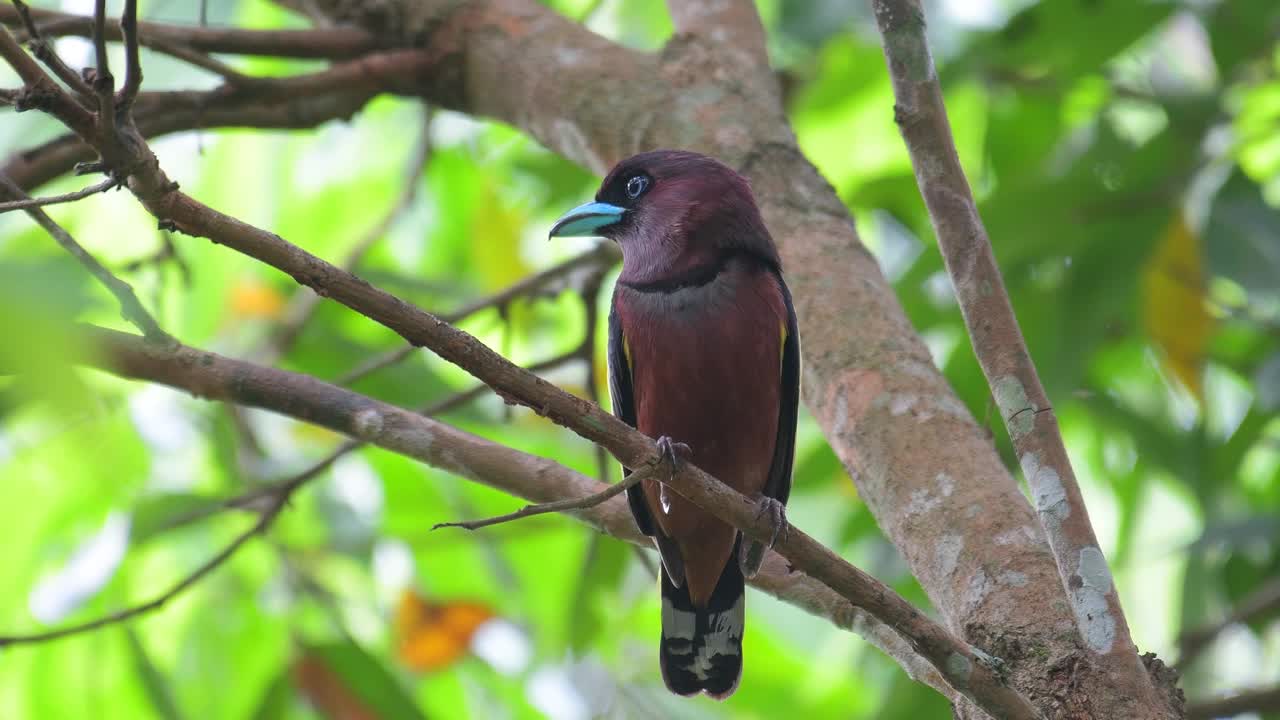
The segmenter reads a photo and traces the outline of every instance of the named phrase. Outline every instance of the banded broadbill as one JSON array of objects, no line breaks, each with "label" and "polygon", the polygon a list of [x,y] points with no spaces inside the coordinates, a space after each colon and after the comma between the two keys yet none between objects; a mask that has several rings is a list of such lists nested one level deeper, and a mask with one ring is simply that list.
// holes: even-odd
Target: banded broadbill
[{"label": "banded broadbill", "polygon": [[[800,378],[799,342],[795,315],[777,251],[744,177],[720,162],[696,153],[664,150],[640,154],[620,162],[603,181],[595,200],[566,213],[553,227],[551,236],[600,235],[619,243],[624,265],[613,293],[609,324],[608,363],[614,414],[656,440],[673,461],[675,447],[694,464],[756,501],[779,522],[790,490]],[[661,556],[662,630],[659,665],[670,690],[686,696],[701,691],[721,700],[734,692],[741,676],[745,578],[754,575],[764,555],[761,545],[744,539],[737,530],[652,479],[628,489],[629,506],[641,531],[653,539]]]}]

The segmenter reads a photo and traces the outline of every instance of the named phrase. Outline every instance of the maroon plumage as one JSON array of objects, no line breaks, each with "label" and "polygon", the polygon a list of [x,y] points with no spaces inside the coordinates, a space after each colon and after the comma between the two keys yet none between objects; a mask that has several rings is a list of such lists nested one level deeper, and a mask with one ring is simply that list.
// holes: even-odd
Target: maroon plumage
[{"label": "maroon plumage", "polygon": [[[657,151],[625,159],[605,178],[595,202],[569,213],[552,234],[597,233],[618,241],[625,256],[610,315],[610,380],[615,414],[653,438],[665,437],[690,447],[689,460],[742,493],[780,508],[789,493],[799,386],[799,352],[795,318],[777,253],[743,177],[711,158],[687,152]],[[733,692],[740,676],[744,580],[755,572],[764,553],[732,527],[650,479],[627,493],[640,530],[653,537],[662,557],[663,631],[660,658],[666,684],[680,695],[702,691],[722,699]]]}]

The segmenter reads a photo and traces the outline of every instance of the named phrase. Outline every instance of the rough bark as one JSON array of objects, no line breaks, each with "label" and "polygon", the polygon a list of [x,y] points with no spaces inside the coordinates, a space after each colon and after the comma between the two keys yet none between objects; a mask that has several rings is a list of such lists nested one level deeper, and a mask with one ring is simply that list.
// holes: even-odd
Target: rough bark
[{"label": "rough bark", "polygon": [[1153,719],[1177,717],[1181,709],[1163,705],[1175,696],[1158,699],[1152,680],[1138,657],[1106,558],[1099,547],[1052,408],[1031,359],[953,141],[940,86],[926,39],[924,11],[918,0],[872,0],[872,6],[880,30],[895,95],[894,117],[906,142],[920,191],[923,197],[976,354],[1032,492],[1041,527],[1045,532],[1082,641],[1080,674],[1099,674],[1108,680],[1098,688],[1107,696],[1091,695],[1090,704],[1116,716]]},{"label": "rough bark", "polygon": [[[184,346],[162,347],[136,336],[95,328],[83,329],[94,351],[80,360],[118,375],[176,387],[202,398],[267,409],[339,432],[531,501],[544,503],[588,496],[610,487],[555,462],[482,439],[433,419],[306,376],[230,358]],[[997,717],[1026,718],[1035,717],[1027,703],[1003,686],[988,658],[964,646],[877,581],[851,568],[827,549],[793,528],[789,537],[770,553],[752,585],[829,621],[838,627],[858,631],[899,662],[912,677],[933,687],[954,700],[967,695],[989,696]],[[766,540],[772,526],[757,516],[751,502],[720,483],[688,468],[696,474],[675,486],[696,502],[731,514],[735,524],[753,525]],[[568,513],[604,533],[646,548],[652,545],[637,530],[623,499],[617,498]],[[883,615],[877,621],[863,607]]]},{"label": "rough bark", "polygon": [[715,155],[747,174],[782,254],[800,319],[805,371],[804,398],[886,534],[900,550],[950,627],[1007,662],[1011,682],[1051,715],[1105,688],[1106,679],[1095,675],[1076,683],[1070,671],[1080,650],[1073,614],[1057,578],[1057,569],[1033,511],[981,429],[938,372],[872,256],[861,245],[846,207],[797,148],[771,76],[740,71],[734,54],[694,36],[676,36],[659,55],[643,54],[612,44],[530,1],[494,0],[455,4],[418,3],[421,30],[407,35],[423,38],[435,61],[421,79],[425,96],[447,107],[499,119],[522,128],[549,147],[601,174],[622,157],[656,147],[684,147]]},{"label": "rough bark", "polygon": [[[685,147],[715,155],[748,174],[785,261],[804,336],[805,400],[888,536],[902,552],[950,628],[1006,661],[1010,682],[1053,717],[1109,717],[1109,708],[1090,706],[1090,697],[1109,698],[1109,679],[1098,673],[1076,676],[1074,661],[1082,650],[1073,615],[1048,546],[1031,508],[983,433],[937,371],[873,259],[861,245],[846,208],[797,148],[771,75],[708,31],[707,15],[676,16],[682,31],[660,54],[641,53],[612,44],[529,0],[460,0],[362,2],[319,0],[312,3],[336,22],[353,22],[386,46],[423,48],[402,54],[401,77],[378,75],[361,92],[414,92],[446,107],[502,120],[525,130],[550,148],[598,172],[633,152],[656,147]],[[180,194],[155,186],[140,189],[160,216],[178,220],[194,217]],[[365,100],[330,86],[316,97],[328,104],[353,109]],[[756,32],[744,26],[740,2],[731,11],[737,31]],[[298,280],[323,288],[330,278],[302,273]],[[225,120],[254,116],[253,100]],[[63,145],[59,162],[40,165],[45,176],[71,152]],[[31,171],[24,186],[42,175]]]}]

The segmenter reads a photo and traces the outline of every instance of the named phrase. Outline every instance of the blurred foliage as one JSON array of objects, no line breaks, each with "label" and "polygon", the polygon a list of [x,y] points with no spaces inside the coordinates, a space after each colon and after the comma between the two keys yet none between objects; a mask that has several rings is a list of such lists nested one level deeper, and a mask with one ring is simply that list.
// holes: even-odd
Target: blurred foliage
[{"label": "blurred foliage", "polygon": [[[1272,0],[1153,2],[1104,0],[928,2],[936,55],[958,144],[1041,376],[1051,395],[1140,646],[1176,659],[1180,633],[1219,620],[1280,571],[1280,6]],[[242,718],[667,717],[947,718],[947,705],[857,638],[760,594],[751,594],[745,678],[732,702],[679,701],[662,690],[656,660],[659,615],[651,561],[562,517],[535,518],[473,534],[428,530],[433,523],[512,510],[520,501],[378,450],[363,450],[341,460],[298,497],[270,531],[180,598],[128,626],[0,652],[0,717]],[[0,216],[0,337],[0,397],[1,632],[39,630],[148,600],[209,557],[254,520],[237,509],[182,523],[222,499],[301,470],[341,442],[331,434],[262,413],[236,411],[65,365],[76,343],[67,319],[124,327],[109,297],[17,212]],[[864,2],[764,0],[760,5],[801,144],[846,201],[936,360],[974,414],[994,427],[987,387],[971,353],[892,114],[892,95]],[[590,247],[590,241],[544,242],[550,219],[593,192],[595,179],[511,129],[441,111],[429,126],[434,146],[416,198],[359,266],[362,275],[416,303],[443,313]],[[163,165],[194,196],[329,258],[341,258],[397,201],[422,114],[411,102],[380,98],[350,121],[300,133],[198,132],[154,142]],[[296,291],[292,280],[220,247],[178,237],[172,253],[137,204],[114,192],[50,212],[134,285],[172,333],[192,344],[247,358],[263,351]],[[928,601],[879,530],[811,418],[802,419],[791,519],[923,606]],[[468,318],[462,326],[526,365],[569,351],[583,338],[584,299],[572,292],[550,292]],[[1280,681],[1280,614],[1274,609],[1226,630],[1184,676],[1189,698]],[[399,344],[395,334],[326,302],[281,363],[328,380]],[[596,457],[586,442],[488,396],[446,415],[465,429],[596,474]],[[554,0],[555,8],[628,45],[658,49],[672,30],[660,0]],[[417,407],[473,385],[462,372],[421,353],[358,382],[356,390]],[[211,22],[266,27],[297,24],[297,18],[257,0],[210,4]],[[7,154],[56,133],[50,121],[30,114],[1,116],[0,150]],[[148,88],[203,86],[208,80],[178,62],[146,53]],[[294,61],[229,59],[246,72],[284,74],[311,66]],[[151,18],[193,23],[193,5],[146,2]],[[574,392],[585,393],[583,368],[570,364],[547,375]],[[41,192],[69,190],[83,182],[64,177]],[[1014,468],[1006,437],[996,429],[995,440]]]}]

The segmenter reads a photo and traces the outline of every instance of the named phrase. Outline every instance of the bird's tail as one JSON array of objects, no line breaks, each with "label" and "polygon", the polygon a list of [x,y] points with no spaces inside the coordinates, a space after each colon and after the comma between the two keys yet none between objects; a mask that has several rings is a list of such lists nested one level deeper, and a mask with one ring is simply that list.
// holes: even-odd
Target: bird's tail
[{"label": "bird's tail", "polygon": [[687,581],[678,588],[667,574],[665,567],[661,569],[662,631],[660,647],[660,665],[666,686],[674,693],[686,696],[702,691],[719,700],[727,699],[737,689],[742,669],[742,641],[744,626],[744,579],[738,563],[738,554],[736,546],[705,608],[696,608],[691,601]]}]

